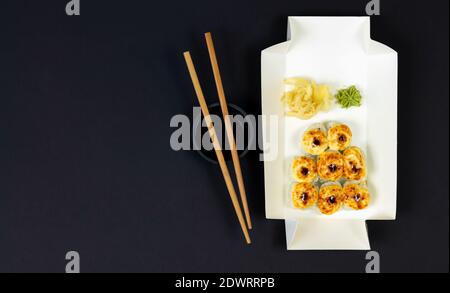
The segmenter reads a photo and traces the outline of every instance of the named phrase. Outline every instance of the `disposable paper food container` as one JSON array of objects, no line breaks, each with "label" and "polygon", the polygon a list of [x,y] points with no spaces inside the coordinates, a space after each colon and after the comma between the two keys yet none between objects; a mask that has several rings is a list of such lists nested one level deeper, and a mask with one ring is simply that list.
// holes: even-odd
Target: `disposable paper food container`
[{"label": "disposable paper food container", "polygon": [[[280,118],[277,123],[269,119],[263,124],[264,142],[273,150],[275,144],[279,150],[275,157],[265,150],[264,156],[266,218],[271,219],[286,219],[286,237],[288,249],[305,249],[309,250],[326,249],[367,250],[370,246],[365,220],[394,220],[396,215],[397,127],[397,53],[390,48],[370,38],[370,17],[288,17],[288,40],[263,50],[261,55],[262,93],[262,114],[268,116],[275,115]],[[353,133],[352,144],[361,148],[366,155],[367,163],[367,180],[372,199],[371,204],[366,209],[359,211],[344,208],[330,216],[320,214],[317,209],[298,210],[286,205],[285,199],[292,181],[289,167],[293,158],[304,153],[300,145],[302,134],[311,124],[339,121],[348,125]],[[280,100],[284,90],[283,79],[289,77],[301,77],[311,79],[321,84],[327,84],[334,90],[354,85],[361,91],[363,98],[362,106],[343,109],[336,104],[327,112],[320,112],[310,119],[306,120],[284,116],[284,106]]]}]

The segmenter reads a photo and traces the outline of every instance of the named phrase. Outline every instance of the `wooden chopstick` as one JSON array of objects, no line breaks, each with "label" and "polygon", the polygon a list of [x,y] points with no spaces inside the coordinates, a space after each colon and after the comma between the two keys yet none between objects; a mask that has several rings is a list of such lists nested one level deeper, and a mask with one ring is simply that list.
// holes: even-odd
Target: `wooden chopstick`
[{"label": "wooden chopstick", "polygon": [[209,112],[194,65],[189,52],[188,51],[183,53],[188,69],[199,103],[208,128],[209,135],[210,135],[219,164],[232,202],[234,208],[237,216],[247,244],[251,244],[251,241],[240,206],[229,172],[222,152],[221,147],[218,141],[214,126],[211,119]]},{"label": "wooden chopstick", "polygon": [[224,91],[219,68],[217,59],[211,34],[210,32],[205,33],[205,37],[207,45],[212,68],[222,112],[223,118],[225,122],[225,128],[229,144],[230,144],[234,168],[237,179],[240,195],[247,223],[249,229],[252,229],[252,225],[251,220],[243,178],[242,173],[239,156],[237,150],[232,127],[229,115],[227,103]]}]

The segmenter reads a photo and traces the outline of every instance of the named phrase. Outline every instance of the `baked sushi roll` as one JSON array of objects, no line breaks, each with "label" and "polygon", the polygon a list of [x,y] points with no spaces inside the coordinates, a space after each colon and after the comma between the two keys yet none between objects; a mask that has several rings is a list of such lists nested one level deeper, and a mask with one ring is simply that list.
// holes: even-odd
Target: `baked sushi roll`
[{"label": "baked sushi roll", "polygon": [[317,170],[316,163],[314,159],[306,156],[301,156],[295,158],[292,163],[292,174],[294,179],[298,182],[312,182],[317,176]]},{"label": "baked sushi roll", "polygon": [[321,178],[325,180],[331,181],[335,181],[339,179],[343,176],[344,172],[344,161],[341,153],[337,151],[326,151],[320,155],[318,159],[317,166],[318,173]]},{"label": "baked sushi roll", "polygon": [[327,134],[327,138],[329,147],[332,150],[336,150],[341,151],[345,149],[350,145],[352,138],[352,131],[347,125],[339,123],[334,123],[330,125],[329,126]]},{"label": "baked sushi roll", "polygon": [[292,203],[295,208],[303,209],[312,206],[316,204],[318,197],[318,193],[317,189],[312,183],[308,183],[304,182],[305,183],[294,183],[291,190],[291,195]]},{"label": "baked sushi roll", "polygon": [[364,155],[362,151],[357,147],[352,146],[343,151],[344,169],[344,176],[349,180],[353,180],[358,181],[364,179],[366,176],[366,164]]},{"label": "baked sushi roll", "polygon": [[318,125],[308,129],[304,134],[302,140],[302,144],[303,148],[308,154],[315,155],[319,155],[325,151],[328,147],[327,135],[324,127]]},{"label": "baked sushi roll", "polygon": [[335,214],[334,213],[339,210],[343,203],[344,199],[343,192],[342,188],[340,184],[336,182],[329,182],[322,185],[319,191],[318,202],[318,207],[321,213],[327,215]]},{"label": "baked sushi roll", "polygon": [[355,210],[359,210],[364,209],[369,205],[370,201],[370,194],[366,186],[360,183],[354,182],[347,182],[344,186],[343,190],[344,198],[345,205]]}]

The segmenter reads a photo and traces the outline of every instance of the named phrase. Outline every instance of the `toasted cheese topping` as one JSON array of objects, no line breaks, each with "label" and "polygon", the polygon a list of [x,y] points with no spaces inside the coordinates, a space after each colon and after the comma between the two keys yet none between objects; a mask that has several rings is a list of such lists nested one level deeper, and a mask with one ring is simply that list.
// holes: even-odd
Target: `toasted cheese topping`
[{"label": "toasted cheese topping", "polygon": [[344,185],[343,191],[345,199],[345,204],[351,208],[356,210],[360,210],[365,208],[369,205],[370,201],[370,195],[368,189],[363,187],[358,184],[354,183],[352,183],[345,186]]},{"label": "toasted cheese topping", "polygon": [[344,166],[344,162],[342,156],[339,152],[333,151],[327,151],[320,155],[318,160],[317,167],[319,176],[326,180],[335,181],[339,179],[343,176]]},{"label": "toasted cheese topping", "polygon": [[302,141],[302,145],[304,150],[308,153],[314,155],[319,155],[325,151],[328,147],[328,142],[326,134],[320,129],[312,129],[305,132]]},{"label": "toasted cheese topping", "polygon": [[365,178],[366,174],[366,165],[364,156],[361,150],[357,147],[351,147],[346,149],[343,153],[344,167],[344,175],[347,179],[352,180],[360,180]]},{"label": "toasted cheese topping", "polygon": [[317,170],[316,163],[313,159],[306,156],[302,156],[294,159],[292,163],[292,174],[294,179],[298,182],[312,182],[317,176]]},{"label": "toasted cheese topping", "polygon": [[299,208],[301,209],[306,208],[315,204],[317,201],[318,196],[318,192],[316,188],[313,184],[304,182],[306,183],[295,183],[292,188],[291,193],[292,203],[295,208]]},{"label": "toasted cheese topping", "polygon": [[330,149],[334,150],[338,150],[342,151],[350,145],[352,138],[352,134],[351,130],[347,125],[343,124],[336,124],[329,129],[327,138]]},{"label": "toasted cheese topping", "polygon": [[318,206],[321,213],[328,215],[332,214],[339,210],[342,205],[344,198],[342,188],[339,184],[332,184],[334,185],[322,186],[320,189],[319,193]]}]

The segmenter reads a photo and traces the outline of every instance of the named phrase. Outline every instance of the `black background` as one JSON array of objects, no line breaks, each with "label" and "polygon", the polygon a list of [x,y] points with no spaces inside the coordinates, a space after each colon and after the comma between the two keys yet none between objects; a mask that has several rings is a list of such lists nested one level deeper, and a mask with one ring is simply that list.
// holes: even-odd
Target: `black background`
[{"label": "black background", "polygon": [[[81,16],[69,17],[64,14],[67,1],[38,1],[8,0],[0,4],[0,272],[64,272],[66,251],[73,250],[80,252],[82,272],[364,272],[366,252],[330,251],[310,252],[286,251],[283,221],[266,221],[264,213],[263,166],[257,152],[249,153],[242,161],[254,223],[253,244],[245,247],[218,167],[204,160],[194,152],[173,152],[169,145],[171,116],[179,113],[190,114],[196,101],[182,56],[184,50],[191,50],[210,103],[217,100],[203,36],[204,31],[213,32],[229,102],[238,105],[251,115],[260,113],[260,53],[262,49],[285,40],[287,15],[364,15],[366,1],[268,1],[81,1]],[[372,37],[399,52],[399,79],[398,212],[396,221],[368,222],[372,248],[380,253],[382,272],[419,272],[448,271],[449,250],[448,127],[449,101],[448,82],[448,1],[389,1],[381,0],[381,16],[372,17]]]}]

